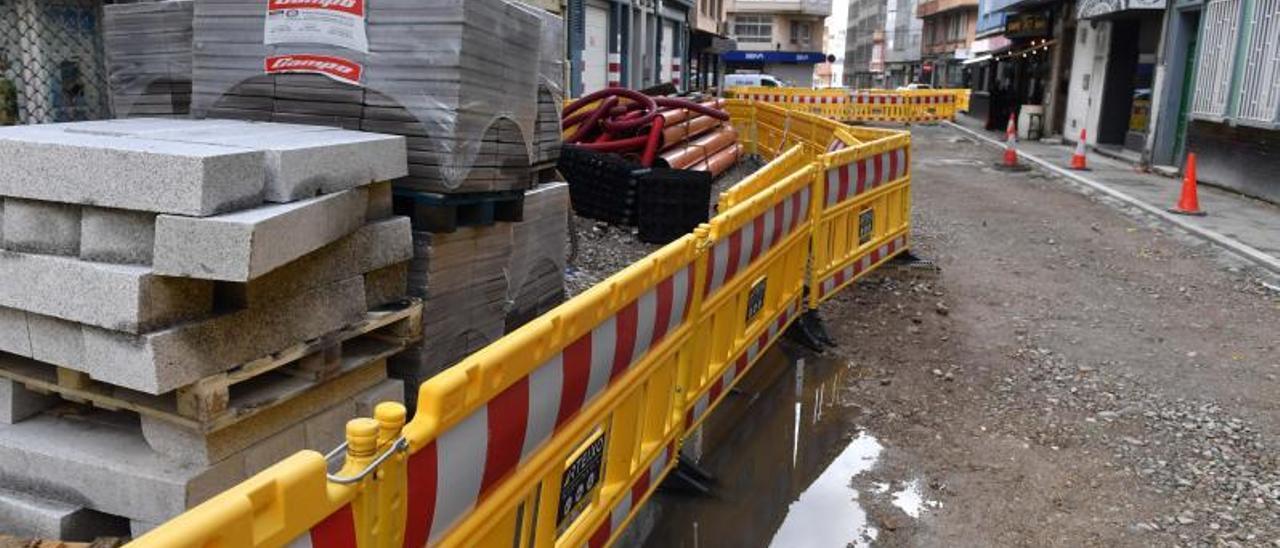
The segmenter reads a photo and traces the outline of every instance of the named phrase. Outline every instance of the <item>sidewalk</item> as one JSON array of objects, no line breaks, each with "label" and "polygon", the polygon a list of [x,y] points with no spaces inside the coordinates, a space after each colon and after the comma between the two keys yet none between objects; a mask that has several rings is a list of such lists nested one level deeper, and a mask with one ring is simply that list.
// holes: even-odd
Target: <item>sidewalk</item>
[{"label": "sidewalk", "polygon": [[[1223,247],[1280,275],[1280,207],[1272,204],[1202,184],[1197,187],[1201,208],[1209,214],[1203,217],[1176,215],[1167,211],[1176,201],[1180,190],[1181,180],[1136,171],[1133,165],[1092,152],[1087,155],[1089,171],[1074,171],[1066,169],[1075,146],[1019,141],[1018,146],[1020,161],[1061,176],[1125,202],[1180,228]],[[962,115],[948,126],[997,147],[1003,147],[1004,133],[984,131],[976,121]],[[993,151],[993,162],[998,158]]]}]

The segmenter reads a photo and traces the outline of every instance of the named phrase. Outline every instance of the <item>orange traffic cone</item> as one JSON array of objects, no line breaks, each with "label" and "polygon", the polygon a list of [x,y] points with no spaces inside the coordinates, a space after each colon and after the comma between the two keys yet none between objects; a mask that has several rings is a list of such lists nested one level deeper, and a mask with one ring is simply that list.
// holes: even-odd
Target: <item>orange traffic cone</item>
[{"label": "orange traffic cone", "polygon": [[1206,213],[1200,209],[1198,202],[1196,172],[1196,155],[1193,153],[1188,153],[1186,162],[1184,179],[1179,200],[1176,206],[1168,211],[1179,214],[1201,216],[1206,215]]},{"label": "orange traffic cone", "polygon": [[1082,128],[1076,147],[1071,159],[1069,168],[1073,170],[1087,170],[1085,142],[1086,142],[1086,131]]},{"label": "orange traffic cone", "polygon": [[1017,167],[1018,164],[1017,159],[1016,143],[1017,141],[1015,125],[1015,118],[1013,113],[1010,113],[1006,131],[1006,146],[1003,157],[1003,166],[1008,167]]}]

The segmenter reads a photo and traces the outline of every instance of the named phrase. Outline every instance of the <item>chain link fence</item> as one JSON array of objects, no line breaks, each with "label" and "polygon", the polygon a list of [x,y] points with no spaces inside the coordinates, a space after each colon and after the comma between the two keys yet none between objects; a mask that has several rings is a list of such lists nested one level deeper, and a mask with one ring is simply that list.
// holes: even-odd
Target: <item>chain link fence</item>
[{"label": "chain link fence", "polygon": [[0,125],[52,123],[107,118],[110,114],[106,67],[102,44],[102,0],[0,0]]}]

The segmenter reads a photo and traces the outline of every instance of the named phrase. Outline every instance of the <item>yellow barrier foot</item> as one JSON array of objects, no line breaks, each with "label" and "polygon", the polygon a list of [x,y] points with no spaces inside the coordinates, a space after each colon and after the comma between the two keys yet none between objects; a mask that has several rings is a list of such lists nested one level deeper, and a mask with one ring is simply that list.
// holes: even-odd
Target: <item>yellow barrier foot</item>
[{"label": "yellow barrier foot", "polygon": [[924,271],[932,273],[938,273],[942,270],[936,263],[928,259],[920,257],[913,252],[909,250],[891,258],[887,265],[894,268],[906,270]]},{"label": "yellow barrier foot", "polygon": [[677,461],[677,465],[663,485],[664,488],[671,488],[679,491],[692,492],[709,497],[712,493],[711,485],[715,483],[715,477],[699,467],[685,456],[680,454]]},{"label": "yellow barrier foot", "polygon": [[816,353],[823,353],[828,346],[837,346],[826,332],[821,320],[813,309],[801,315],[787,330],[785,336],[790,340],[799,344]]}]

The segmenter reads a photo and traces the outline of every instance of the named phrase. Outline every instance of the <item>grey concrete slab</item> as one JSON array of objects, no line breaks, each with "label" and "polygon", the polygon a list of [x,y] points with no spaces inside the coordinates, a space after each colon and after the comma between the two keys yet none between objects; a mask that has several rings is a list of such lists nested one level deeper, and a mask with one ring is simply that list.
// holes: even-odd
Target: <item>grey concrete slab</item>
[{"label": "grey concrete slab", "polygon": [[31,358],[45,363],[58,365],[79,364],[85,360],[84,347],[81,324],[38,314],[27,313],[27,323],[31,347]]},{"label": "grey concrete slab", "polygon": [[265,206],[243,211],[210,217],[191,217],[162,215],[157,218],[153,266],[157,272],[164,275],[223,281],[244,282],[257,278],[351,233],[364,224],[368,205],[368,192],[362,187],[298,202]]},{"label": "grey concrete slab", "polygon": [[317,287],[276,302],[271,306],[234,311],[212,318],[142,335],[135,335],[88,326],[82,327],[85,356],[82,362],[64,366],[88,373],[94,379],[147,393],[161,394],[186,385],[204,377],[334,331],[363,317],[366,311],[363,278],[358,276],[329,285]]},{"label": "grey concrete slab", "polygon": [[[269,374],[260,380],[257,387],[269,383],[280,389],[291,387],[307,387],[306,391],[283,403],[267,402],[270,408],[227,427],[211,432],[200,432],[147,416],[141,416],[141,432],[152,449],[177,461],[196,464],[208,464],[220,461],[234,454],[251,449],[261,441],[284,431],[295,425],[313,421],[316,417],[308,418],[317,409],[328,409],[332,412],[343,414],[343,421],[354,416],[354,397],[386,380],[386,363],[381,361],[364,363],[360,369],[347,372],[318,385],[308,386],[306,380],[282,374]],[[303,445],[294,445],[294,451]]]},{"label": "grey concrete slab", "polygon": [[6,281],[0,285],[0,305],[118,331],[137,333],[208,315],[212,308],[213,284],[205,281],[155,276],[149,267],[88,262],[75,258],[4,251],[0,253],[0,278]]},{"label": "grey concrete slab", "polygon": [[129,528],[126,519],[87,509],[81,506],[29,493],[0,488],[0,531],[13,536],[29,538],[54,539],[70,542],[89,542],[99,537],[127,535]]},{"label": "grey concrete slab", "polygon": [[369,186],[369,202],[368,209],[366,213],[366,221],[372,221],[385,219],[393,216],[393,194],[392,183],[388,182],[379,182]]},{"label": "grey concrete slab", "polygon": [[[155,140],[241,147],[263,151],[266,171],[264,198],[268,202],[285,203],[361,186],[377,181],[387,181],[407,175],[407,158],[404,137],[305,125],[224,120],[180,121],[171,125],[153,122],[134,123],[135,119],[92,122],[91,132]],[[76,131],[85,131],[82,124]]]},{"label": "grey concrete slab", "polygon": [[365,274],[366,305],[372,309],[400,301],[406,299],[408,288],[408,262],[403,262],[370,272]]},{"label": "grey concrete slab", "polygon": [[355,398],[357,417],[373,417],[376,406],[384,402],[394,402],[404,404],[406,387],[403,381],[395,379],[388,379]]},{"label": "grey concrete slab", "polygon": [[0,424],[14,424],[30,417],[57,403],[58,398],[50,394],[40,394],[30,390],[19,384],[7,379],[0,379]]},{"label": "grey concrete slab", "polygon": [[264,306],[269,303],[312,288],[367,273],[409,260],[413,255],[410,221],[404,217],[394,217],[385,220],[373,222],[337,241],[268,274],[245,284],[220,284],[218,296],[220,305],[247,307]]},{"label": "grey concrete slab", "polygon": [[6,352],[31,358],[32,351],[26,312],[19,310],[0,306],[0,352]]},{"label": "grey concrete slab", "polygon": [[46,201],[198,216],[230,211],[261,203],[265,176],[265,153],[248,148],[140,139],[66,132],[66,124],[0,127],[0,195]]},{"label": "grey concrete slab", "polygon": [[[310,408],[295,427],[275,433],[247,449],[211,465],[182,463],[150,449],[143,435],[137,417],[126,413],[95,410],[81,415],[58,415],[44,413],[17,424],[0,427],[0,485],[13,491],[37,493],[56,500],[70,500],[83,507],[145,523],[161,523],[240,482],[268,466],[302,449],[329,450],[330,445],[311,445],[305,434],[309,426],[319,432],[355,416],[355,401],[369,398],[366,394],[383,389],[380,383],[336,405],[346,413],[330,413],[334,408]],[[300,439],[292,430],[302,426],[304,434]]]},{"label": "grey concrete slab", "polygon": [[80,242],[80,257],[85,260],[110,263],[151,265],[155,238],[156,215],[150,213],[92,207],[83,207],[81,211]]},{"label": "grey concrete slab", "polygon": [[11,198],[6,200],[6,213],[3,217],[3,247],[7,250],[37,253],[75,256],[79,253],[80,241],[81,207],[74,205]]}]

